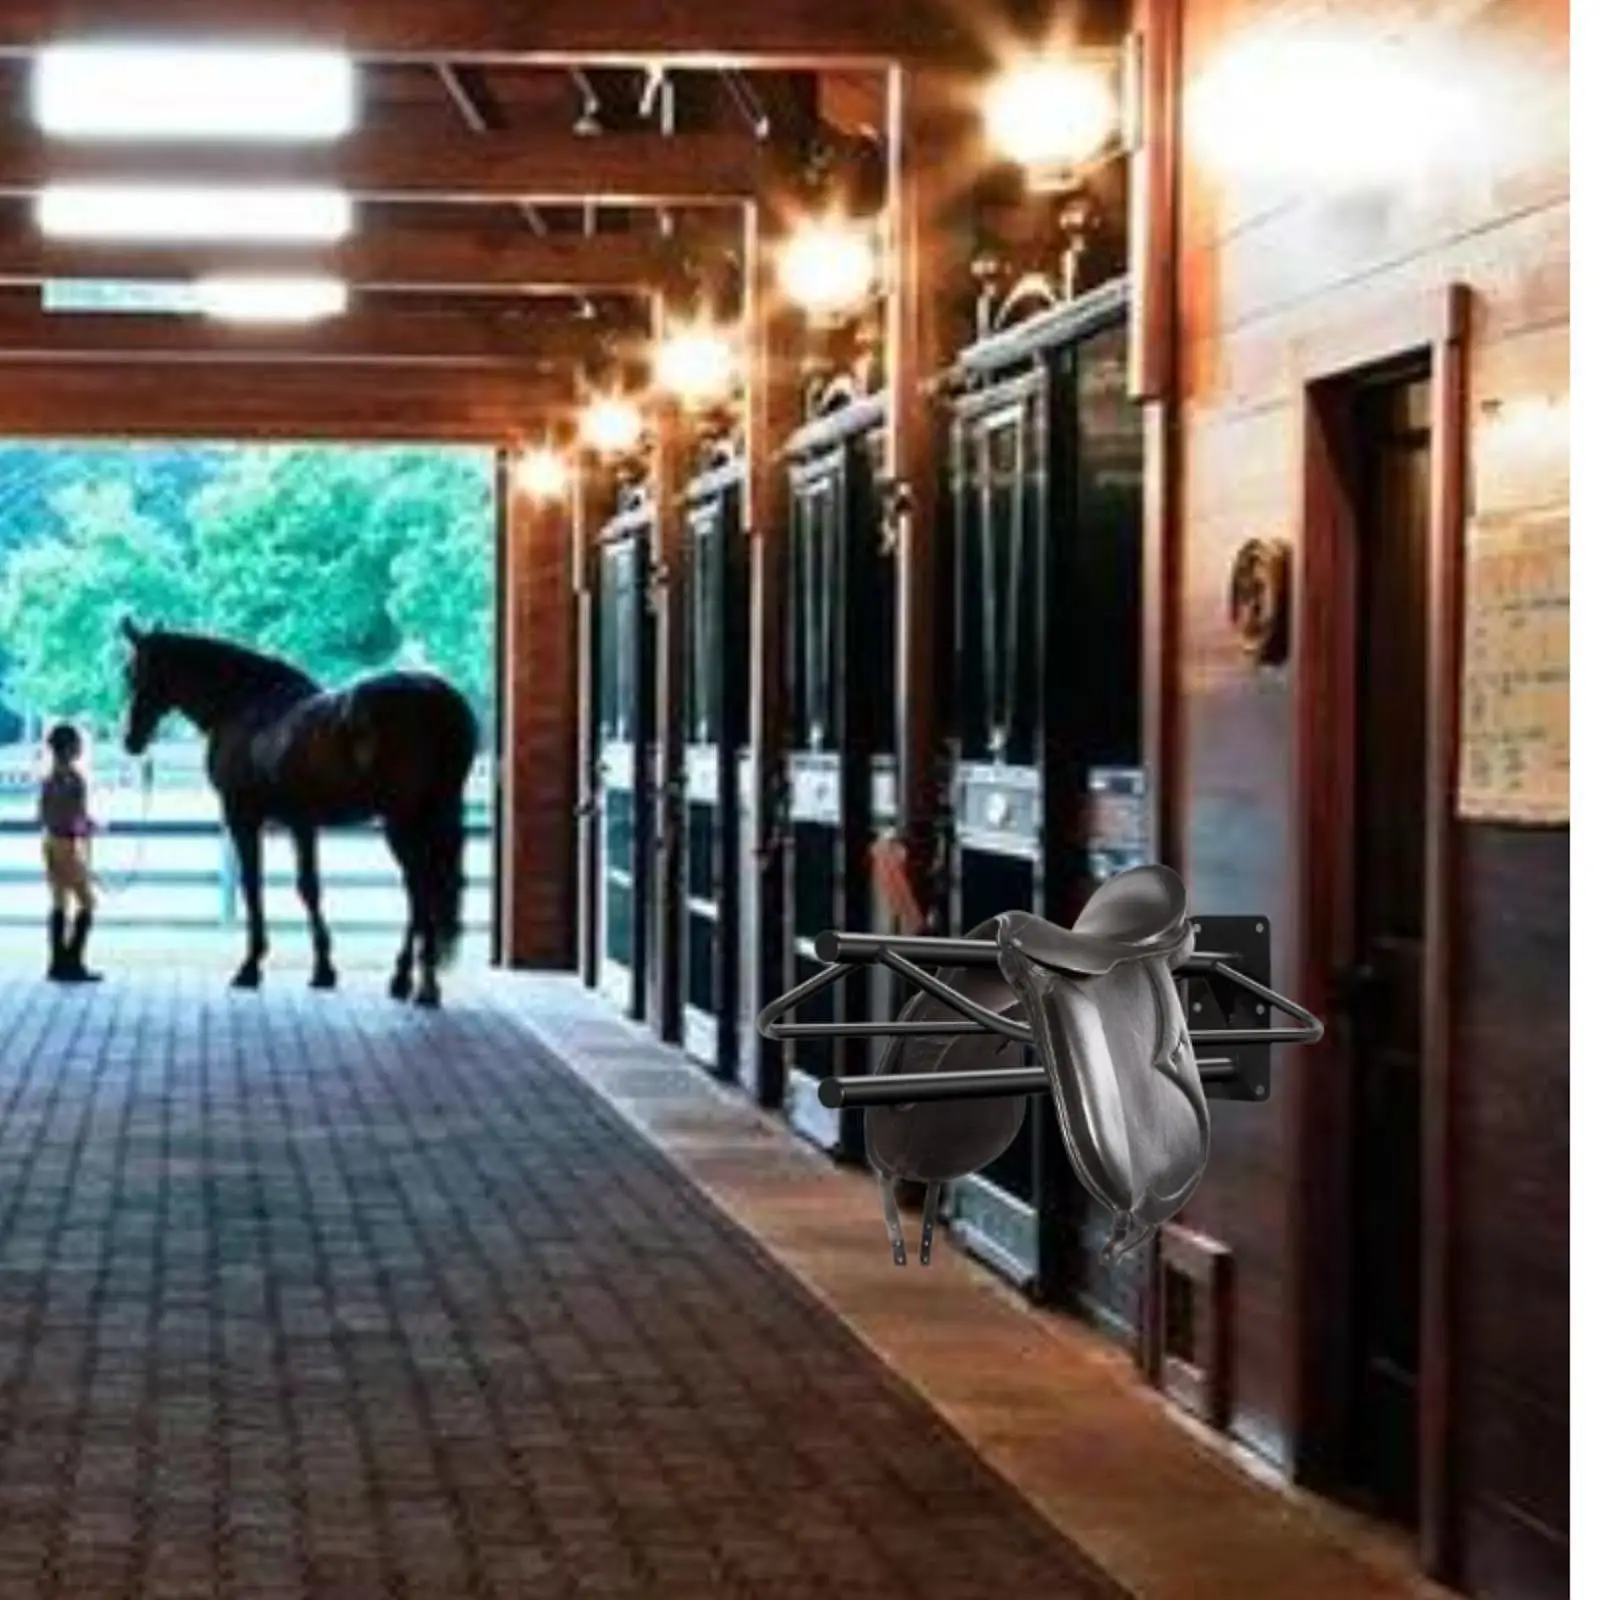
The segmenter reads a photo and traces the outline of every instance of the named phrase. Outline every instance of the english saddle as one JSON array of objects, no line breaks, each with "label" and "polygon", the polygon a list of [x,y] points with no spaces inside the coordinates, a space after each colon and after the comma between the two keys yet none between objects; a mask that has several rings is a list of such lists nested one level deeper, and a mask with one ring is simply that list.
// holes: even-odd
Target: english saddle
[{"label": "english saddle", "polygon": [[[1265,1099],[1264,1066],[1246,1063],[1246,1053],[1263,1046],[1316,1043],[1324,1027],[1311,1013],[1267,986],[1266,918],[1216,918],[1207,927],[1240,944],[1238,950],[1197,951],[1183,881],[1166,866],[1146,865],[1125,870],[1097,888],[1070,929],[1018,910],[993,917],[962,938],[824,932],[814,942],[824,968],[761,1010],[756,1027],[766,1039],[889,1037],[892,1041],[871,1073],[824,1079],[817,1092],[825,1107],[862,1107],[867,1157],[876,1171],[896,1265],[907,1261],[894,1185],[900,1179],[925,1185],[920,1260],[929,1262],[941,1186],[989,1166],[1005,1152],[1024,1125],[1027,1096],[1049,1093],[1070,1162],[1085,1190],[1113,1214],[1107,1260],[1133,1249],[1190,1200],[1210,1155],[1207,1088],[1226,1098]],[[896,1020],[801,1023],[779,1019],[860,965],[879,963],[898,973],[917,989]],[[1190,1029],[1177,979],[1202,982],[1227,1025]],[[1293,1029],[1257,1023],[1270,1006],[1294,1017]],[[1254,1017],[1233,1021],[1240,1000],[1253,1007]],[[1227,1053],[1197,1060],[1197,1043]]]},{"label": "english saddle", "polygon": [[[998,948],[998,967],[940,967],[934,981],[1009,1023],[1023,1022],[1042,1063],[1069,1159],[1086,1190],[1114,1214],[1108,1259],[1134,1248],[1187,1201],[1201,1180],[1209,1151],[1209,1110],[1173,974],[1195,950],[1184,884],[1171,869],[1153,864],[1128,870],[1099,887],[1070,930],[1023,912],[1008,912],[972,930],[968,941],[992,941]],[[870,1105],[865,1113],[866,1151],[879,1179],[895,1262],[906,1261],[893,1185],[897,1178],[926,1184],[920,1259],[929,1262],[940,1184],[983,1168],[1003,1154],[1023,1125],[1024,1101],[1013,1093],[995,1098]],[[1022,1066],[1025,1046],[1014,1027],[1000,1043],[980,1032],[898,1037],[877,1064],[876,1075],[963,1073]],[[926,990],[915,995],[901,1013],[901,1023],[948,1026],[962,1013]]]}]

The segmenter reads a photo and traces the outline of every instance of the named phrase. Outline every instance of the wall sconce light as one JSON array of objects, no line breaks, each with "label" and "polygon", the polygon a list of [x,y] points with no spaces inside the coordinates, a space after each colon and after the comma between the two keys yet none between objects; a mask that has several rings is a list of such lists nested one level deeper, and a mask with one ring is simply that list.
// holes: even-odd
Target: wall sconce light
[{"label": "wall sconce light", "polygon": [[563,455],[548,445],[525,450],[518,455],[513,468],[513,480],[517,491],[535,501],[554,502],[564,499],[570,487],[571,477],[568,463]]},{"label": "wall sconce light", "polygon": [[669,330],[658,345],[655,361],[656,382],[690,408],[716,405],[732,396],[739,379],[740,353],[735,337],[703,321]]},{"label": "wall sconce light", "polygon": [[1076,50],[1019,61],[993,83],[984,98],[983,111],[988,141],[1003,158],[1023,168],[1030,189],[1048,192],[1070,188],[1087,163],[1135,144],[1139,67],[1136,40],[1131,38],[1121,50]]},{"label": "wall sconce light", "polygon": [[858,308],[868,299],[878,278],[877,252],[871,224],[854,223],[836,215],[802,221],[783,244],[778,263],[778,279],[783,292],[810,317],[818,320],[842,316]]},{"label": "wall sconce light", "polygon": [[641,409],[636,403],[620,395],[595,395],[579,416],[579,434],[582,442],[601,455],[626,455],[636,449],[643,437],[645,424]]}]

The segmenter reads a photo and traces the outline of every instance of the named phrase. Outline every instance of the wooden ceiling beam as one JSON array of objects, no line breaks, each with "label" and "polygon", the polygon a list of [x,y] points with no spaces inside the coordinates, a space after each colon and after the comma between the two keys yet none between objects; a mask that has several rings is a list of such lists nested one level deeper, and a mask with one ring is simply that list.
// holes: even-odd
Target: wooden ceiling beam
[{"label": "wooden ceiling beam", "polygon": [[[406,366],[432,365],[536,371],[545,366],[600,358],[608,348],[604,328],[585,320],[476,316],[456,312],[361,310],[313,324],[282,325],[235,324],[197,316],[115,312],[59,313],[0,307],[0,365],[46,358],[58,361],[267,364],[271,363]],[[640,341],[622,336],[618,341],[624,348]]]},{"label": "wooden ceiling beam", "polygon": [[342,47],[363,58],[494,63],[766,68],[881,65],[945,52],[959,7],[936,0],[589,0],[317,0],[232,0],[223,8],[213,0],[7,0],[0,8],[0,52],[25,53],[61,39],[126,38],[178,42],[274,39]]},{"label": "wooden ceiling beam", "polygon": [[650,292],[674,272],[672,256],[659,240],[643,235],[565,236],[499,235],[463,228],[363,231],[326,248],[205,244],[154,246],[45,239],[33,230],[0,233],[0,283],[35,283],[57,278],[94,278],[142,281],[184,280],[203,274],[271,271],[336,275],[355,288],[448,293],[569,294],[641,294]]},{"label": "wooden ceiling beam", "polygon": [[322,147],[192,143],[160,144],[53,141],[24,129],[0,135],[0,193],[33,194],[50,182],[223,184],[333,184],[359,199],[381,201],[574,203],[589,200],[608,205],[715,205],[741,200],[756,193],[762,166],[762,146],[743,136],[692,133],[667,139],[652,133],[586,136],[567,130],[475,133],[466,129],[454,135],[421,137],[404,131],[368,132]]},{"label": "wooden ceiling beam", "polygon": [[510,444],[540,436],[574,411],[575,393],[571,375],[530,375],[499,370],[347,368],[332,382],[325,370],[273,363],[249,370],[247,382],[237,367],[196,367],[178,377],[166,367],[44,361],[8,366],[0,390],[0,437],[43,439],[175,439],[344,442],[438,442]]},{"label": "wooden ceiling beam", "polygon": [[[506,125],[504,114],[489,89],[483,71],[477,68],[457,68],[447,62],[436,65],[437,76],[466,126],[476,133],[502,131]],[[550,229],[538,207],[528,202],[519,202],[519,209],[526,223],[536,234],[545,235]]]}]

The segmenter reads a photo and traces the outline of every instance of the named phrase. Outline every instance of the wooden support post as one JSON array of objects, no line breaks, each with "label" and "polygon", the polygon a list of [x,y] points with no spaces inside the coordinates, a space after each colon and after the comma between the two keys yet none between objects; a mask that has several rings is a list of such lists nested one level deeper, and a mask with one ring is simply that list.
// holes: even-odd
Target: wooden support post
[{"label": "wooden support post", "polygon": [[1143,709],[1147,804],[1155,858],[1182,871],[1182,835],[1177,815],[1178,730],[1172,711],[1177,696],[1176,669],[1179,653],[1172,631],[1180,614],[1181,512],[1181,399],[1178,383],[1178,107],[1180,22],[1176,0],[1138,0],[1133,21],[1139,76],[1131,91],[1139,94],[1138,140],[1131,157],[1129,236],[1131,293],[1129,360],[1129,397],[1144,404],[1145,482]]},{"label": "wooden support post", "polygon": [[573,958],[574,915],[576,667],[569,508],[562,502],[539,501],[513,488],[507,500],[504,597],[505,691],[502,702],[505,794],[500,854],[504,888],[501,950],[506,965],[570,970]]},{"label": "wooden support post", "polygon": [[746,207],[744,302],[748,353],[745,426],[750,596],[750,757],[746,803],[750,807],[754,850],[748,869],[753,878],[744,897],[744,960],[740,984],[746,1021],[739,1051],[739,1075],[747,1090],[763,1106],[781,1105],[783,1090],[782,1046],[760,1037],[753,1024],[757,1012],[781,987],[783,835],[787,777],[784,762],[787,690],[784,649],[788,552],[787,469],[781,451],[801,418],[799,317],[777,290],[775,255],[780,235],[782,184],[773,174],[757,202]]},{"label": "wooden support post", "polygon": [[[652,465],[654,509],[649,600],[654,614],[655,668],[655,768],[651,779],[655,801],[654,864],[648,995],[650,1025],[659,1038],[672,1044],[681,1041],[681,1003],[683,856],[683,682],[685,429],[680,408],[666,399],[654,411],[655,436]],[[656,336],[663,332],[661,304],[657,301]]]},{"label": "wooden support post", "polygon": [[[1178,0],[1136,0],[1133,22],[1139,77],[1132,89],[1139,95],[1138,138],[1131,160],[1128,227],[1131,283],[1129,393],[1144,405],[1144,482],[1142,712],[1147,815],[1154,859],[1184,870],[1184,844],[1178,806],[1180,761],[1177,672],[1180,655],[1176,630],[1181,614],[1181,399],[1178,383],[1178,107],[1180,23]],[[1151,1384],[1160,1382],[1162,1291],[1161,1231],[1148,1251],[1138,1360]]]},{"label": "wooden support post", "polygon": [[574,591],[576,668],[575,729],[576,966],[582,982],[592,989],[598,981],[598,896],[604,892],[599,880],[598,768],[595,741],[597,676],[594,543],[605,518],[596,476],[583,453],[575,451],[572,490],[572,582]]},{"label": "wooden support post", "polygon": [[952,142],[947,79],[902,66],[889,69],[886,285],[887,427],[886,470],[890,500],[884,514],[893,520],[896,543],[898,631],[896,679],[899,830],[909,883],[930,929],[941,924],[943,908],[935,871],[943,805],[940,751],[941,670],[937,652],[943,555],[937,376],[956,350],[948,290],[952,287],[947,231],[940,225],[941,165],[948,162]]}]

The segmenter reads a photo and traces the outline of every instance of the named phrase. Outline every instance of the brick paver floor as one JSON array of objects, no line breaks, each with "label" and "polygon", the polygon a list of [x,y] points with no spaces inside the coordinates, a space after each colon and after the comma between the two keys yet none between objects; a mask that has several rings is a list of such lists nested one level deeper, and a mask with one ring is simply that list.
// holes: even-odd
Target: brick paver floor
[{"label": "brick paver floor", "polygon": [[283,979],[258,996],[231,995],[212,978],[131,975],[87,992],[0,980],[0,1596],[660,1596],[667,1597],[916,1596],[920,1600],[1065,1600],[1109,1592],[1105,1581],[846,1331],[505,1012],[464,999],[431,1016],[367,993],[309,994]]}]

